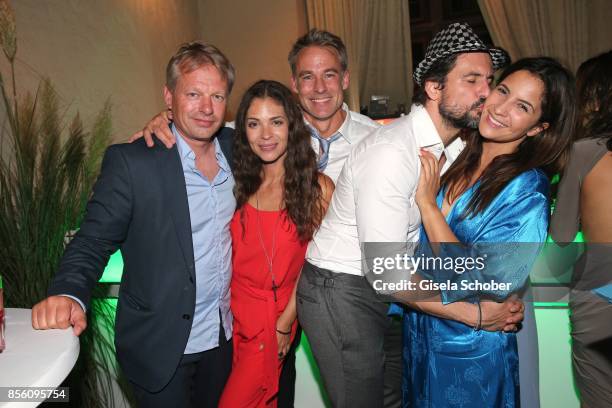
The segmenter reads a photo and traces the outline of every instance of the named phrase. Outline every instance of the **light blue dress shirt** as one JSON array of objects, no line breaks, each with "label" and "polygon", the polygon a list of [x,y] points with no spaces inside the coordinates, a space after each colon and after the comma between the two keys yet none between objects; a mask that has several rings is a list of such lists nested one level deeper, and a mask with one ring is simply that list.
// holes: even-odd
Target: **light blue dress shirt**
[{"label": "light blue dress shirt", "polygon": [[221,316],[226,338],[231,338],[232,328],[232,317],[230,309],[230,291],[232,246],[229,226],[237,204],[233,194],[234,181],[229,164],[221,150],[219,143],[215,138],[214,144],[219,170],[212,183],[196,168],[195,154],[173,125],[172,130],[175,136],[184,174],[190,214],[196,279],[196,302],[194,316],[185,354],[197,353],[217,347],[219,342],[220,315]]}]

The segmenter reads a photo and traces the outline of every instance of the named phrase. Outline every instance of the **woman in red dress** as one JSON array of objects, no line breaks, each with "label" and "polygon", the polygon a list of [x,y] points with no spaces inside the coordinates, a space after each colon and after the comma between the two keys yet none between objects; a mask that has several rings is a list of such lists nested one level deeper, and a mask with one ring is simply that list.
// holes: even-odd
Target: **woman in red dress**
[{"label": "woman in red dress", "polygon": [[275,407],[279,378],[284,358],[295,335],[297,325],[295,288],[305,256],[306,246],[323,217],[334,188],[332,180],[318,172],[315,154],[310,145],[310,135],[304,124],[301,112],[289,89],[275,81],[259,81],[250,87],[243,97],[237,114],[234,147],[234,173],[237,210],[231,223],[231,230],[233,246],[231,296],[231,306],[234,317],[233,336],[234,355],[231,373],[220,401],[220,407],[234,408],[259,407]]}]

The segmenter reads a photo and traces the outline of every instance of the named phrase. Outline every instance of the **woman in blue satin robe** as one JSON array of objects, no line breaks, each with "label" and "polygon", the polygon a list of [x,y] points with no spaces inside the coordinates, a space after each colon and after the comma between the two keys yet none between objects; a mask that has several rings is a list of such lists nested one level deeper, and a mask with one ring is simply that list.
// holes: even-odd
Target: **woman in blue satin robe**
[{"label": "woman in blue satin robe", "polygon": [[[504,70],[497,85],[485,102],[478,132],[467,137],[466,148],[440,180],[440,164],[429,152],[421,151],[421,173],[416,198],[422,216],[421,253],[456,259],[460,256],[485,257],[485,268],[461,273],[457,270],[421,269],[417,274],[420,279],[444,283],[454,282],[457,286],[440,291],[439,301],[446,304],[458,301],[467,301],[478,304],[486,300],[502,300],[519,291],[525,283],[540,246],[546,239],[549,209],[549,176],[561,168],[568,149],[574,122],[573,76],[555,60],[548,58],[531,58],[518,61]],[[473,327],[420,312],[418,301],[404,317],[404,407],[434,408],[451,407],[519,407],[519,367],[516,334],[481,330],[481,319]],[[507,287],[487,288],[462,287],[462,282],[474,282],[505,283]]]}]

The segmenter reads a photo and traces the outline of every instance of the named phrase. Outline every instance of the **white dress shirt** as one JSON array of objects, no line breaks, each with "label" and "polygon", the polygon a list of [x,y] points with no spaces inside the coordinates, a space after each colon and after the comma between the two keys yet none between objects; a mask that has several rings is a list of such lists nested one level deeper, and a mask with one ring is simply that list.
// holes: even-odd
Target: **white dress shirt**
[{"label": "white dress shirt", "polygon": [[[346,114],[345,120],[337,132],[342,136],[330,144],[329,151],[329,158],[328,163],[323,173],[330,177],[335,184],[341,172],[343,166],[351,150],[355,146],[368,135],[381,126],[381,125],[366,116],[360,114],[349,110],[345,102],[342,107]],[[311,140],[312,147],[317,154],[317,160],[320,154],[320,148],[318,139],[312,135]]]},{"label": "white dress shirt", "polygon": [[419,237],[420,214],[415,202],[415,196],[420,171],[419,148],[425,148],[439,157],[444,151],[447,161],[443,171],[453,162],[463,148],[463,142],[458,138],[445,148],[429,115],[423,106],[413,104],[410,114],[378,129],[353,148],[337,181],[331,203],[322,224],[310,243],[307,252],[307,260],[314,265],[331,271],[356,275],[362,275],[360,242],[417,242]]}]

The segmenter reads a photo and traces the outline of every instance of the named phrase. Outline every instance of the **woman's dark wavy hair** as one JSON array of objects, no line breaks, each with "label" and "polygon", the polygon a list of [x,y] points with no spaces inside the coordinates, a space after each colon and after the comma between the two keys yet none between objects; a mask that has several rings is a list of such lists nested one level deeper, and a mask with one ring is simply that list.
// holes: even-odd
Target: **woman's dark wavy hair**
[{"label": "woman's dark wavy hair", "polygon": [[[262,182],[262,161],[252,150],[247,139],[246,130],[247,112],[254,99],[270,98],[282,106],[288,121],[288,145],[284,165],[285,172],[284,181],[283,203],[289,218],[296,225],[298,236],[302,241],[310,240],[321,221],[324,214],[322,203],[322,192],[318,179],[317,159],[311,145],[311,136],[303,120],[302,113],[290,90],[284,85],[276,81],[268,80],[260,80],[251,86],[243,96],[236,117],[236,129],[233,150],[235,166],[233,172],[235,180],[234,192],[239,210],[259,188]],[[241,212],[241,218],[245,213]]]},{"label": "woman's dark wavy hair", "polygon": [[612,152],[612,50],[590,59],[581,64],[576,74],[577,92],[577,98],[579,110],[578,119],[578,138],[590,138],[607,139],[607,149]]},{"label": "woman's dark wavy hair", "polygon": [[[549,127],[533,137],[526,137],[514,153],[497,156],[487,167],[480,177],[480,184],[469,203],[464,216],[475,215],[483,211],[510,181],[520,174],[531,169],[540,168],[550,177],[564,168],[567,159],[575,126],[576,105],[575,100],[575,87],[573,75],[555,59],[544,57],[522,59],[507,67],[500,76],[498,84],[514,72],[527,71],[542,81],[544,88],[541,104],[542,113],[538,123],[548,123]],[[460,194],[466,190],[473,175],[478,168],[482,151],[483,138],[476,131],[468,134],[465,148],[453,164],[441,179],[441,185],[447,187],[450,202],[454,201]]]}]

